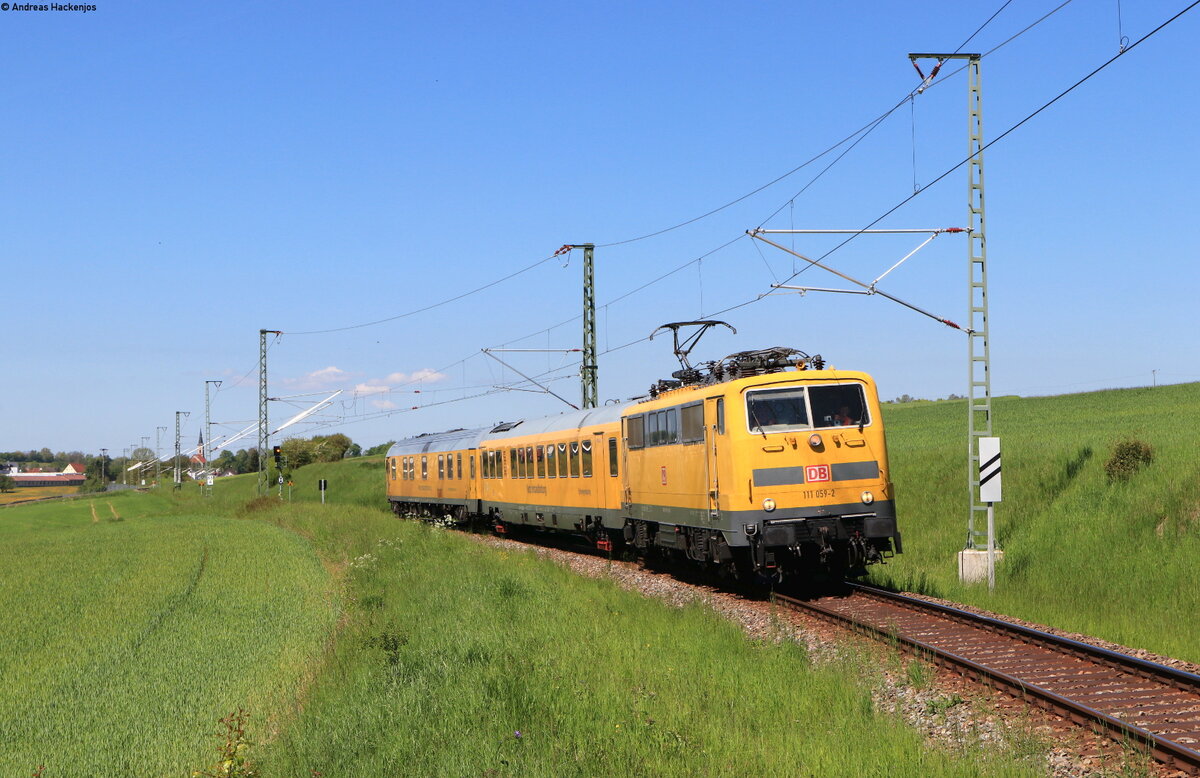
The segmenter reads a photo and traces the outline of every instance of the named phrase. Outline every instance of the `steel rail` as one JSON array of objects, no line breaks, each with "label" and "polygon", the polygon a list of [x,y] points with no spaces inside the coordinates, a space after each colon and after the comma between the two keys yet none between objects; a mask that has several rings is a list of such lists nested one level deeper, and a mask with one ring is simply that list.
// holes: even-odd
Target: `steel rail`
[{"label": "steel rail", "polygon": [[[1200,751],[1122,720],[1045,688],[961,655],[899,632],[894,626],[872,623],[816,602],[799,600],[776,593],[774,600],[794,610],[812,612],[827,620],[919,653],[937,664],[1001,689],[1013,695],[1065,716],[1076,724],[1089,725],[1118,741],[1134,742],[1145,748],[1157,761],[1189,774],[1200,775]],[[848,584],[854,592],[908,609],[932,614],[993,633],[998,633],[1051,650],[1127,672],[1200,696],[1200,676],[1070,639],[992,618],[859,584]]]}]

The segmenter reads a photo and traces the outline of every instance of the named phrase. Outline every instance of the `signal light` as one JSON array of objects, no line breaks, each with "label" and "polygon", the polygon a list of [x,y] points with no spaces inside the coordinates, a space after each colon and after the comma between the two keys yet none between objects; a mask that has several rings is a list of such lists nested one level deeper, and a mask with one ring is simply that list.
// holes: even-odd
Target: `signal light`
[{"label": "signal light", "polygon": [[280,462],[281,456],[281,446],[277,445],[273,447],[273,456],[276,463]]}]

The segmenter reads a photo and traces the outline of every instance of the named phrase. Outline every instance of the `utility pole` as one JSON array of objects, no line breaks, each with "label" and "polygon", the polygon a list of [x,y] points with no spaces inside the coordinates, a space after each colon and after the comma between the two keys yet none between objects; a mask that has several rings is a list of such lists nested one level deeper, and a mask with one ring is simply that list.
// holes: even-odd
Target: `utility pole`
[{"label": "utility pole", "polygon": [[[150,436],[141,436],[141,450],[147,450],[147,445]],[[138,478],[141,482],[143,478],[144,468],[143,463],[139,463]],[[144,486],[144,480],[140,485]]]},{"label": "utility pole", "polygon": [[266,478],[266,461],[269,444],[267,372],[267,334],[282,335],[281,331],[260,329],[259,381],[258,448],[258,478],[257,493],[261,496],[266,495],[269,489]]},{"label": "utility pole", "polygon": [[176,411],[174,462],[174,488],[177,490],[181,489],[182,482],[181,451],[181,416],[189,416],[190,412]]},{"label": "utility pole", "polygon": [[101,448],[102,457],[101,458],[101,484],[106,488],[107,481],[106,474],[107,448]]},{"label": "utility pole", "polygon": [[122,481],[122,485],[127,485],[128,459],[129,455],[129,449],[124,447],[123,452]]},{"label": "utility pole", "polygon": [[[951,59],[967,59],[968,81],[968,132],[969,154],[968,177],[968,209],[969,223],[968,244],[969,318],[966,329],[968,336],[968,450],[967,477],[969,495],[968,529],[965,549],[970,551],[991,545],[988,532],[976,530],[976,518],[987,521],[990,507],[980,496],[980,438],[992,437],[992,422],[987,274],[986,229],[984,186],[980,53],[931,54],[917,53],[908,56],[924,79],[920,92],[931,83],[942,63]],[[933,58],[938,62],[926,79],[917,64],[917,60]],[[960,578],[963,569],[960,563]]]},{"label": "utility pole", "polygon": [[[211,450],[211,425],[210,402],[209,388],[211,384],[215,384],[218,389],[223,382],[220,380],[205,380],[205,431],[201,454],[206,471],[211,472],[211,467],[209,463],[209,458]],[[211,496],[212,492],[207,479],[202,484],[202,491],[205,496]]]},{"label": "utility pole", "polygon": [[161,486],[161,435],[167,431],[169,427],[163,426],[156,426],[156,442],[155,455],[156,459],[155,466],[155,483],[156,487]]},{"label": "utility pole", "polygon": [[570,244],[564,248],[582,248],[584,252],[583,285],[583,352],[581,368],[581,408],[585,409],[598,407],[598,368],[594,276],[594,244],[586,244]]}]

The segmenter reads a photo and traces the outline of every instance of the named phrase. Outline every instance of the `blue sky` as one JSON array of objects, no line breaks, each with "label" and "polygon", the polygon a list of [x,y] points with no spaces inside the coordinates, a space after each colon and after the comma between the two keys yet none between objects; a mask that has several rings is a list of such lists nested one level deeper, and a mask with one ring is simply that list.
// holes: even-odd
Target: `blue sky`
[{"label": "blue sky", "polygon": [[[190,410],[184,437],[193,442],[203,418],[205,379],[224,380],[212,403],[217,435],[246,426],[256,415],[258,329],[283,330],[269,352],[272,396],[345,389],[335,406],[288,433],[344,432],[365,446],[421,432],[558,412],[567,406],[544,394],[492,390],[520,378],[480,353],[483,348],[576,348],[580,345],[581,255],[544,262],[517,277],[433,310],[372,326],[305,335],[394,317],[461,294],[544,260],[564,243],[616,244],[702,215],[775,179],[882,115],[917,86],[909,51],[954,51],[1003,3],[525,3],[138,3],[97,1],[95,12],[1,12],[0,210],[5,217],[6,390],[0,403],[0,449],[121,450]],[[1183,16],[985,152],[994,393],[1031,395],[1198,380],[1196,223],[1198,9]],[[832,155],[707,218],[661,235],[596,250],[601,399],[633,397],[676,368],[668,338],[639,342],[661,323],[708,316],[756,298],[795,269],[788,255],[739,237],[749,227],[862,228],[966,157],[966,80],[963,72],[904,104],[814,182]],[[877,376],[882,397],[965,394],[966,337],[877,297],[775,295],[721,314],[739,334],[712,334],[692,355],[698,361],[763,346],[789,345]],[[1117,53],[1121,32],[1134,42],[1186,6],[1182,1],[1115,2],[1076,0],[983,60],[984,135],[994,138]],[[967,320],[965,239],[946,234],[890,275],[881,288],[955,321]],[[945,227],[966,225],[966,169],[929,187],[880,226]],[[828,257],[834,267],[870,281],[916,245],[915,238],[863,236]],[[986,53],[1058,6],[1058,2],[1013,0],[966,48]],[[571,354],[507,355],[522,373],[550,373],[555,391],[576,402],[580,387]],[[827,236],[803,236],[794,248],[813,257],[836,245]],[[276,422],[300,411],[309,397],[272,404]],[[817,287],[845,285],[814,269],[799,278]]]}]

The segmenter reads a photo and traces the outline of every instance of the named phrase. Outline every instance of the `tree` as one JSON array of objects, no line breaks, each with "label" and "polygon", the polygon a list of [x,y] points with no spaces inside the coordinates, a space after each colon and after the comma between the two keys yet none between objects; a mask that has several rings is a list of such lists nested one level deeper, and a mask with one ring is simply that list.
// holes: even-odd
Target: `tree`
[{"label": "tree", "polygon": [[341,433],[337,433],[327,436],[317,436],[312,439],[316,461],[325,462],[335,462],[341,460],[352,444],[351,438]]},{"label": "tree", "polygon": [[0,475],[0,493],[7,492],[13,492],[15,489],[15,481],[10,475],[4,474],[6,475]]},{"label": "tree", "polygon": [[345,457],[360,457],[362,454],[362,449],[360,445],[356,443],[352,443],[345,453]]},{"label": "tree", "polygon": [[371,456],[385,454],[395,443],[394,439],[393,441],[389,441],[367,449],[363,453],[364,456]]}]

